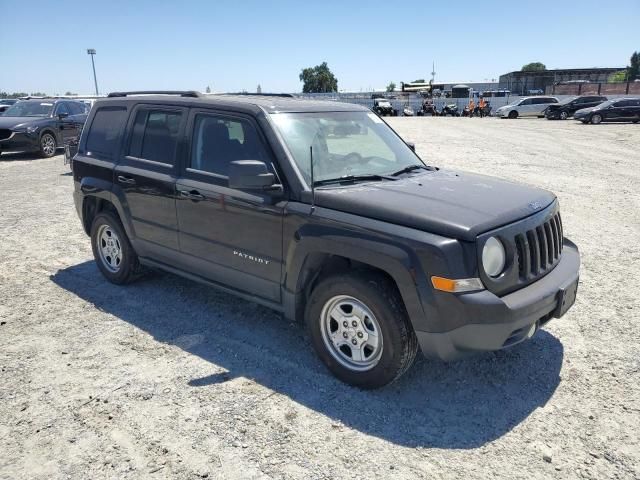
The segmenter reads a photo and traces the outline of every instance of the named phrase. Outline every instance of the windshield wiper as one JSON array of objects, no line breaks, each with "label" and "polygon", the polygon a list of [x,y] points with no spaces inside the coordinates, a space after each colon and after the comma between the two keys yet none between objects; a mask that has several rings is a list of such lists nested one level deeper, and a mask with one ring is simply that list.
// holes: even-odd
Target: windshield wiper
[{"label": "windshield wiper", "polygon": [[415,170],[422,169],[428,170],[432,170],[431,168],[421,164],[413,164],[415,165],[410,165],[402,169],[391,174],[391,176],[395,177],[405,173],[409,173]]},{"label": "windshield wiper", "polygon": [[368,181],[397,180],[396,178],[389,176],[385,175],[373,174],[367,174],[365,175],[347,175],[340,177],[331,178],[319,180],[314,182],[314,186],[319,186],[338,183],[354,183],[362,181]]}]

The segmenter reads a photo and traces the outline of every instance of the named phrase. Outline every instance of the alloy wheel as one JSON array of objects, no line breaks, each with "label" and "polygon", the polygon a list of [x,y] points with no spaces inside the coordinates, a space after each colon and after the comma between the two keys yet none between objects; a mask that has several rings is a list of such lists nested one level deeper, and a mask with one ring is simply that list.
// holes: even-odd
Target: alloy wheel
[{"label": "alloy wheel", "polygon": [[55,153],[56,147],[56,143],[54,138],[51,134],[47,133],[42,136],[41,141],[41,146],[42,150],[47,156],[51,156]]},{"label": "alloy wheel", "polygon": [[379,362],[383,348],[383,338],[380,326],[374,314],[363,302],[351,296],[339,295],[328,300],[323,307],[320,317],[322,337],[326,347],[335,360],[348,369],[360,372],[372,369]]},{"label": "alloy wheel", "polygon": [[105,224],[100,226],[97,235],[99,256],[104,266],[111,272],[115,273],[119,271],[123,258],[123,253],[120,239],[114,230],[110,226]]}]

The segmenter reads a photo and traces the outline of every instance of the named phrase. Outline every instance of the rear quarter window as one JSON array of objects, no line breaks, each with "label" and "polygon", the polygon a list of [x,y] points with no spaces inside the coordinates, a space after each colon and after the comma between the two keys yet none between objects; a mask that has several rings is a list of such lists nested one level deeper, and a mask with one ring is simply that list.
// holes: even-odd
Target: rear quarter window
[{"label": "rear quarter window", "polygon": [[97,110],[92,121],[88,132],[84,150],[87,155],[107,160],[113,160],[113,157],[119,145],[122,129],[127,117],[127,112],[125,107],[102,107]]}]

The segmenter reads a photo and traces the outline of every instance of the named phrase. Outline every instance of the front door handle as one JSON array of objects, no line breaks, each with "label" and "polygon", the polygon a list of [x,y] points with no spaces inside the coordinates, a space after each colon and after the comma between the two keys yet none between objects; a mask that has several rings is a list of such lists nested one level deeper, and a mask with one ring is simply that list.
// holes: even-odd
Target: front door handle
[{"label": "front door handle", "polygon": [[134,178],[129,177],[121,175],[120,174],[117,178],[119,182],[125,184],[129,185],[133,185],[137,183],[136,182]]},{"label": "front door handle", "polygon": [[181,196],[182,197],[190,199],[196,201],[204,200],[205,196],[201,194],[196,190],[187,191],[185,190],[180,190],[179,192]]}]

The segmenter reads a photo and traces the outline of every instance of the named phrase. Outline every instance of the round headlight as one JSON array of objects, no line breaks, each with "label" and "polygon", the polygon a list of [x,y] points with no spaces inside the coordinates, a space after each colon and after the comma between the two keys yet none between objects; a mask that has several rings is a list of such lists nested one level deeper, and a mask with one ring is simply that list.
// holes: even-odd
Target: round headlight
[{"label": "round headlight", "polygon": [[504,269],[506,258],[505,250],[503,244],[495,237],[490,237],[485,244],[482,253],[482,262],[484,270],[490,277],[496,277],[501,274]]}]

